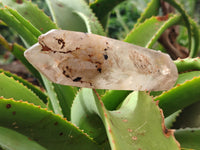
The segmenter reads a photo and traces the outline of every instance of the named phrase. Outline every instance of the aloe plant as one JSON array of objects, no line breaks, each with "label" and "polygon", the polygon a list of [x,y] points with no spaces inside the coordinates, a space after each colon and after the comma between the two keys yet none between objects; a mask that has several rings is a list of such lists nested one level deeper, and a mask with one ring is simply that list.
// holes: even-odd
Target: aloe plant
[{"label": "aloe plant", "polygon": [[[124,1],[122,0],[98,0],[94,2],[79,0],[46,0],[52,16],[52,20],[32,2],[25,0],[1,0],[0,5],[0,18],[3,24],[15,30],[20,36],[25,44],[26,48],[21,46],[16,43],[8,43],[4,37],[0,36],[0,43],[26,66],[33,75],[40,81],[41,85],[45,88],[45,92],[21,78],[4,70],[0,70],[0,147],[3,149],[15,150],[32,149],[42,150],[47,149],[53,150],[58,149],[64,150],[65,149],[109,150],[156,149],[168,150],[185,149],[200,149],[200,145],[198,141],[200,137],[199,122],[192,119],[186,107],[192,107],[198,112],[198,107],[194,107],[195,103],[199,102],[200,90],[200,58],[196,57],[199,49],[200,35],[199,27],[187,14],[179,3],[174,0],[164,0],[173,6],[177,10],[177,14],[170,14],[164,17],[158,16],[158,11],[161,6],[160,0],[151,0],[147,7],[131,31],[123,41],[149,48],[154,47],[161,35],[169,28],[174,25],[181,25],[186,27],[188,31],[189,51],[189,57],[184,59],[179,59],[174,61],[177,67],[179,73],[179,77],[173,88],[168,91],[153,92],[135,91],[97,90],[60,85],[52,83],[36,70],[23,56],[24,50],[37,42],[38,36],[50,30],[59,28],[84,32],[88,32],[106,36],[106,25],[109,18],[109,12],[117,5]],[[190,122],[190,126],[186,126],[183,119],[187,119]],[[195,122],[195,126],[191,125]]]}]

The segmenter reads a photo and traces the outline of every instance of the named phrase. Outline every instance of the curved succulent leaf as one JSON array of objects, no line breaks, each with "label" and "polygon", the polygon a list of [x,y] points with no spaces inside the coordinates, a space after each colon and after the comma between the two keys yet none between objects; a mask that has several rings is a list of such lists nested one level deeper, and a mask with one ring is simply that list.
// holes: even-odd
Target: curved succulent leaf
[{"label": "curved succulent leaf", "polygon": [[58,114],[63,117],[63,114],[62,109],[60,105],[60,101],[59,101],[57,93],[55,91],[55,87],[54,87],[52,82],[48,80],[45,76],[41,75],[46,89],[49,97],[50,99],[49,103],[50,103],[51,108],[55,114]]},{"label": "curved succulent leaf", "polygon": [[132,91],[126,91],[122,90],[124,91],[116,90],[108,90],[101,98],[105,106],[108,110],[115,110],[124,100]]},{"label": "curved succulent leaf", "polygon": [[187,71],[198,70],[200,70],[200,58],[198,57],[194,58],[190,58],[182,59],[178,59],[175,61],[173,62],[175,63],[179,73]]},{"label": "curved succulent leaf", "polygon": [[200,112],[199,108],[200,106],[200,101],[197,102],[183,109],[182,111],[176,119],[176,122],[173,123],[173,128],[177,129],[194,128],[199,128],[200,126],[200,122],[199,118]]},{"label": "curved succulent leaf", "polygon": [[27,20],[30,21],[31,24],[40,31],[40,32],[45,33],[50,30],[53,29],[57,28],[56,24],[52,22],[50,18],[46,15],[45,14],[42,10],[39,9],[37,5],[33,4],[31,1],[23,0],[21,2],[14,0],[0,0],[4,3],[3,4],[8,6],[12,8],[13,9],[17,10],[17,12]]},{"label": "curved succulent leaf", "polygon": [[36,37],[37,37],[42,34],[41,33],[41,32],[31,24],[30,23],[28,20],[24,19],[25,18],[21,16],[17,11],[12,9],[7,6],[6,5],[7,10],[20,22],[28,29],[31,33],[32,34]]},{"label": "curved succulent leaf", "polygon": [[186,129],[182,129],[176,130],[175,135],[176,139],[180,142],[181,146],[181,147],[190,149],[199,150],[200,148],[199,137],[200,139],[200,129],[198,128],[188,128]]},{"label": "curved succulent leaf", "polygon": [[48,99],[47,95],[46,95],[37,87],[28,82],[20,77],[9,72],[5,71],[1,69],[0,68],[0,73],[2,73],[9,77],[13,78],[15,80],[20,82],[21,83],[36,94],[44,103],[47,103],[47,99]]},{"label": "curved succulent leaf", "polygon": [[35,149],[40,150],[45,150],[47,149],[43,147],[34,141],[31,140],[25,136],[17,132],[7,128],[1,127],[0,128],[0,147],[10,150],[37,150]]},{"label": "curved succulent leaf", "polygon": [[80,148],[85,149],[99,150],[100,148],[89,136],[84,133],[79,129],[69,122],[57,115],[53,113],[30,104],[24,102],[16,101],[8,99],[0,98],[0,121],[1,119],[0,126],[5,127],[13,130],[27,137],[27,138],[36,142],[45,148],[49,150],[53,150],[57,149],[62,150],[71,149],[76,150],[80,150]]},{"label": "curved succulent leaf", "polygon": [[148,5],[144,11],[141,15],[139,19],[138,18],[137,22],[134,27],[136,27],[141,23],[145,21],[147,19],[153,16],[156,16],[158,14],[160,5],[160,0],[151,0],[148,4]]},{"label": "curved succulent leaf", "polygon": [[11,44],[6,41],[6,39],[4,37],[0,36],[0,42],[4,47],[4,48],[12,53],[16,58],[22,62],[35,77],[39,80],[42,85],[43,85],[43,81],[42,80],[39,72],[25,59],[24,54],[25,48],[21,46],[16,43]]},{"label": "curved succulent leaf", "polygon": [[25,39],[28,45],[32,45],[37,42],[37,38],[24,26],[20,21],[19,23],[19,20],[12,15],[6,8],[1,8],[0,11],[0,19],[2,20],[9,26],[16,30],[18,34],[20,34],[23,39]]},{"label": "curved succulent leaf", "polygon": [[92,3],[90,3],[90,7],[93,11],[104,27],[106,26],[107,20],[107,16],[108,16],[110,11],[116,6],[122,2],[126,0],[108,0],[110,1],[104,0],[97,0]]},{"label": "curved succulent leaf", "polygon": [[175,123],[177,118],[180,114],[182,111],[180,110],[172,114],[166,118],[165,118],[164,122],[165,120],[165,126],[168,128],[172,128],[174,123]]},{"label": "curved succulent leaf", "polygon": [[98,116],[98,110],[94,100],[94,97],[97,98],[93,92],[92,89],[82,88],[77,94],[74,101],[73,102],[71,110],[71,122],[77,126],[81,129],[82,129],[94,139],[98,143],[106,142],[104,141],[108,138],[106,138],[106,134],[105,129],[103,125],[102,121]]},{"label": "curved succulent leaf", "polygon": [[187,26],[188,33],[189,45],[189,49],[191,49],[191,43],[192,45],[191,40],[192,36],[191,31],[191,27],[188,14],[187,14],[185,10],[181,5],[180,3],[175,0],[163,0],[169,3],[170,4],[180,12],[182,17],[183,17],[185,24],[186,28]]},{"label": "curved succulent leaf", "polygon": [[68,86],[60,85],[53,83],[54,89],[57,94],[59,100],[60,106],[62,109],[63,116],[67,118],[68,122],[70,120],[71,114],[71,107],[76,94],[77,94],[78,89],[77,88],[77,87]]},{"label": "curved succulent leaf", "polygon": [[[152,17],[148,19],[139,25],[130,32],[127,36],[124,41],[127,42],[145,47],[150,48],[153,46],[153,45],[158,39],[163,32],[168,28],[173,25],[178,23],[181,20],[181,16],[179,15],[168,15],[170,16],[158,17]],[[142,33],[143,35],[140,34]]]},{"label": "curved succulent leaf", "polygon": [[[95,34],[104,35],[106,35],[105,34],[101,25],[91,10],[87,4],[84,0],[72,0],[74,1],[68,0],[46,0],[55,21],[60,28],[67,30],[71,30],[78,31],[87,32],[86,24],[88,24],[93,28],[94,28],[96,32]],[[60,14],[65,14],[65,16],[64,17]],[[86,21],[85,17],[87,17],[87,22],[84,21]],[[84,17],[84,18],[81,17],[85,16]],[[84,15],[79,15],[82,14]]]},{"label": "curved succulent leaf", "polygon": [[82,18],[82,21],[83,19],[86,26],[87,32],[89,33],[93,33],[98,34],[102,31],[100,31],[101,29],[100,28],[96,26],[95,22],[93,22],[93,20],[86,15],[81,12],[74,11],[74,13],[75,13]]},{"label": "curved succulent leaf", "polygon": [[41,107],[46,108],[46,105],[40,100],[38,96],[29,89],[23,85],[23,84],[16,80],[12,77],[9,77],[4,74],[5,73],[0,73],[0,91],[0,96],[2,96],[6,98],[13,98],[17,100],[21,100],[26,101],[26,100],[30,103],[41,106]]},{"label": "curved succulent leaf", "polygon": [[177,80],[175,85],[181,84],[189,80],[191,80],[195,77],[196,77],[200,76],[200,71],[190,71],[192,72],[188,72],[179,74],[179,76]]},{"label": "curved succulent leaf", "polygon": [[178,85],[170,90],[162,93],[162,94],[156,97],[156,98],[154,99],[159,101],[159,105],[163,110],[165,118],[166,117],[177,111],[198,101],[199,101],[200,91],[198,90],[196,90],[200,88],[200,76],[196,77],[195,77],[191,80],[187,81],[182,84]]},{"label": "curved succulent leaf", "polygon": [[193,57],[195,57],[200,49],[200,30],[197,24],[194,20],[190,19],[190,23],[192,27],[192,31],[193,39],[192,40],[194,43],[191,48],[190,55],[188,56]]}]

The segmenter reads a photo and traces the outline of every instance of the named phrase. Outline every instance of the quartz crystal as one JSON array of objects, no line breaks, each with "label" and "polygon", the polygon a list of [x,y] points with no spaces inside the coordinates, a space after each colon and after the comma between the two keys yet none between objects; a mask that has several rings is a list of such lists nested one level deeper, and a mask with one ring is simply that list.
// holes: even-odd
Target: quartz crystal
[{"label": "quartz crystal", "polygon": [[25,56],[30,63],[50,80],[53,82],[60,84],[82,87],[98,89],[132,90],[145,91],[143,90],[154,91],[158,91],[167,90],[173,87],[177,79],[178,75],[176,66],[168,55],[161,52],[145,48],[124,42],[117,40],[93,34],[62,30],[52,30],[42,35],[38,39],[39,42],[32,46],[25,52]]}]

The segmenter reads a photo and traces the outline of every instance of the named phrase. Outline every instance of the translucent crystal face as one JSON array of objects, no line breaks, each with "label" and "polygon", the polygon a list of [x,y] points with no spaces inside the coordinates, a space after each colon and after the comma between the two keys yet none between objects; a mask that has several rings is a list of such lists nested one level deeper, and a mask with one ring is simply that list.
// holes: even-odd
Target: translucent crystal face
[{"label": "translucent crystal face", "polygon": [[141,47],[113,39],[92,34],[61,30],[51,30],[45,34],[41,35],[38,43],[34,45],[25,52],[25,56],[30,63],[34,66],[49,79],[54,82],[60,84],[91,88],[102,89],[131,90],[153,90],[158,91],[170,89],[174,84],[178,76],[176,67],[170,57],[166,54]]}]

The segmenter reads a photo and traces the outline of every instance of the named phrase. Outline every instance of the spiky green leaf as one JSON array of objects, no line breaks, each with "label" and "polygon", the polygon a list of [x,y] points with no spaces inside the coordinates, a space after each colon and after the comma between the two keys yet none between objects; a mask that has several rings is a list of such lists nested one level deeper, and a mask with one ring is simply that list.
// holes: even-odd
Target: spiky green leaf
[{"label": "spiky green leaf", "polygon": [[[105,35],[105,34],[101,25],[91,10],[87,4],[84,0],[72,0],[74,1],[68,0],[46,0],[49,7],[53,16],[54,21],[55,21],[60,28],[67,30],[73,30],[78,31],[87,32],[86,24],[89,24],[96,32],[94,33],[101,35]],[[64,16],[64,18],[62,14],[66,14]],[[78,14],[84,14],[82,15],[76,15]],[[83,20],[82,18],[83,16]]]},{"label": "spiky green leaf", "polygon": [[30,140],[32,140],[36,142],[45,148],[49,150],[53,150],[57,149],[62,150],[70,149],[75,150],[80,150],[80,148],[90,150],[100,150],[100,147],[88,136],[82,131],[69,122],[57,115],[53,113],[30,104],[23,102],[0,98],[0,121],[1,119],[0,126],[5,127],[17,132],[25,136]]},{"label": "spiky green leaf", "polygon": [[22,84],[17,81],[11,77],[6,76],[4,73],[0,73],[0,96],[2,96],[6,98],[13,98],[17,100],[29,101],[27,102],[32,103],[38,105],[44,108],[46,108],[46,105],[41,101],[37,95],[27,88]]}]

